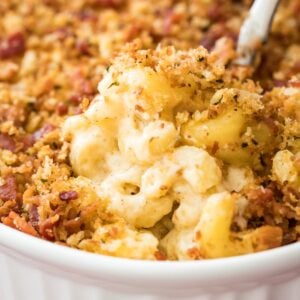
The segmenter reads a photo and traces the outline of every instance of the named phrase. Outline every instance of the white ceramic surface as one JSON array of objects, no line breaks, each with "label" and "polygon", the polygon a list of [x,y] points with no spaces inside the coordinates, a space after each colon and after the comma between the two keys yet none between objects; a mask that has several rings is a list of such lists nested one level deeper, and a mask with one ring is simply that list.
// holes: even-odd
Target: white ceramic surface
[{"label": "white ceramic surface", "polygon": [[109,257],[87,253],[56,245],[24,234],[0,224],[0,300],[124,300],[162,300],[169,299],[216,300],[300,300],[300,243],[295,244],[256,254],[231,258],[191,262],[158,262],[131,260]]}]

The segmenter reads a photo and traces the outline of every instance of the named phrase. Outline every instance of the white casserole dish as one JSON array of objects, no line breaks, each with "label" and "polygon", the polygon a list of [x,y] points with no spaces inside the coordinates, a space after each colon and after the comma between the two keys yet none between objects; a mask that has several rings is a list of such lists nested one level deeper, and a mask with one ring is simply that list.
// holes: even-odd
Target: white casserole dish
[{"label": "white casserole dish", "polygon": [[30,236],[0,224],[0,300],[115,300],[155,300],[171,299],[216,300],[280,300],[284,299],[293,300],[298,300],[300,292],[300,243],[294,244],[260,253],[237,257],[202,261],[182,262],[159,262],[131,260],[92,254],[53,244]]}]

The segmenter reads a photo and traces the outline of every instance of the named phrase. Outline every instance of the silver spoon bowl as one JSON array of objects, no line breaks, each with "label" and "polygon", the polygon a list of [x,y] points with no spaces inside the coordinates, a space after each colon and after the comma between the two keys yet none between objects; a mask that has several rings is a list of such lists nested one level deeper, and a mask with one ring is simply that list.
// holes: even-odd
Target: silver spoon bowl
[{"label": "silver spoon bowl", "polygon": [[275,14],[279,4],[280,0],[256,0],[253,4],[249,13],[249,15],[242,25],[239,36],[237,48],[238,57],[236,63],[240,65],[251,65],[255,57],[256,52],[259,46],[267,41],[272,23]]}]

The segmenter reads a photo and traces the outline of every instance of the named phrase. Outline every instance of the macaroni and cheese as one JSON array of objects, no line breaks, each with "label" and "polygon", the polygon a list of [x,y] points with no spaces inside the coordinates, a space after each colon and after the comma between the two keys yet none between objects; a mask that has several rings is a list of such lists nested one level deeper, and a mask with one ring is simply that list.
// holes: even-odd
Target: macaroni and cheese
[{"label": "macaroni and cheese", "polygon": [[299,241],[300,235],[300,83],[299,0],[282,0],[267,44],[262,47],[252,67],[243,67],[235,64],[237,35],[252,1],[182,0],[80,0],[74,1],[0,0],[0,221],[4,224],[48,241],[100,254],[136,259],[163,260],[199,260],[239,255],[261,251]]}]

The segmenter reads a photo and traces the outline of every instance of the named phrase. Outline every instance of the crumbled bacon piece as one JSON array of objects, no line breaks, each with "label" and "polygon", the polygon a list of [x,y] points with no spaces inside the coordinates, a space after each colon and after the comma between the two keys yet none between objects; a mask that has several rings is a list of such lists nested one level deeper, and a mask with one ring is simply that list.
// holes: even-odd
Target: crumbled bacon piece
[{"label": "crumbled bacon piece", "polygon": [[35,141],[33,137],[33,135],[29,134],[26,135],[19,140],[23,146],[22,145],[22,149],[26,151],[29,148],[34,145]]},{"label": "crumbled bacon piece", "polygon": [[90,55],[91,53],[90,54],[89,43],[85,40],[78,40],[76,43],[76,48],[79,52],[80,54],[85,55]]},{"label": "crumbled bacon piece", "polygon": [[0,133],[0,148],[14,152],[16,151],[16,143],[14,139],[10,136],[8,134]]},{"label": "crumbled bacon piece", "polygon": [[23,33],[19,32],[12,34],[6,38],[1,40],[0,41],[0,59],[5,59],[20,55],[24,53],[25,49],[25,39]]},{"label": "crumbled bacon piece", "polygon": [[216,41],[222,37],[226,37],[230,39],[235,42],[236,42],[237,38],[237,35],[226,27],[226,25],[221,22],[214,25],[203,37],[200,42],[200,44],[208,50],[212,50],[216,43]]},{"label": "crumbled bacon piece", "polygon": [[82,70],[76,70],[70,77],[72,86],[75,91],[75,94],[77,94],[81,96],[90,95],[94,95],[96,91],[93,87],[90,81],[85,78],[81,71]]},{"label": "crumbled bacon piece", "polygon": [[63,201],[69,201],[74,200],[78,198],[78,193],[75,191],[64,191],[59,193],[59,198]]},{"label": "crumbled bacon piece", "polygon": [[32,205],[29,211],[29,218],[32,225],[33,226],[35,227],[38,226],[39,220],[39,214],[37,208],[37,206],[36,205]]},{"label": "crumbled bacon piece", "polygon": [[65,103],[61,102],[57,105],[56,110],[58,114],[58,115],[62,116],[67,114],[68,112],[68,105]]},{"label": "crumbled bacon piece", "polygon": [[17,196],[17,185],[15,177],[11,176],[8,176],[4,185],[0,186],[0,199],[5,201],[12,200],[16,200]]},{"label": "crumbled bacon piece", "polygon": [[180,21],[181,17],[180,15],[174,12],[175,11],[171,9],[167,9],[164,14],[163,25],[163,35],[166,36],[170,35],[171,34],[171,30],[173,25]]},{"label": "crumbled bacon piece", "polygon": [[29,234],[33,236],[38,236],[38,234],[37,232],[30,223],[27,222],[24,217],[22,217],[15,212],[13,211],[11,211],[7,217],[3,219],[3,223],[7,225],[15,228],[25,233]]},{"label": "crumbled bacon piece", "polygon": [[217,40],[223,36],[224,34],[224,32],[218,28],[214,30],[210,30],[207,34],[205,34],[201,40],[200,44],[208,50],[211,50],[214,46]]},{"label": "crumbled bacon piece", "polygon": [[75,105],[79,105],[83,99],[83,96],[79,93],[75,92],[77,93],[74,93],[71,95],[69,100]]},{"label": "crumbled bacon piece", "polygon": [[290,81],[289,84],[291,87],[296,88],[300,88],[300,80],[295,81],[297,80],[293,81]]},{"label": "crumbled bacon piece", "polygon": [[210,21],[214,22],[219,21],[224,21],[225,19],[224,12],[223,12],[221,3],[217,2],[215,3],[213,3],[208,7],[207,12],[207,17],[208,17]]},{"label": "crumbled bacon piece", "polygon": [[273,80],[273,83],[275,87],[283,87],[287,86],[288,81],[284,80],[275,80],[277,79]]},{"label": "crumbled bacon piece", "polygon": [[54,232],[54,228],[57,223],[58,223],[59,219],[59,215],[55,215],[55,216],[47,218],[47,219],[39,224],[39,231],[42,236],[48,240],[53,241],[55,240]]},{"label": "crumbled bacon piece", "polygon": [[50,124],[46,124],[37,131],[33,134],[33,138],[34,142],[38,141],[39,140],[45,136],[45,135],[49,133],[55,129],[57,128],[54,125]]},{"label": "crumbled bacon piece", "polygon": [[0,106],[0,122],[6,121],[10,121],[14,123],[17,126],[22,126],[27,117],[27,113],[26,109],[23,104],[19,103],[8,108],[5,108]]}]

